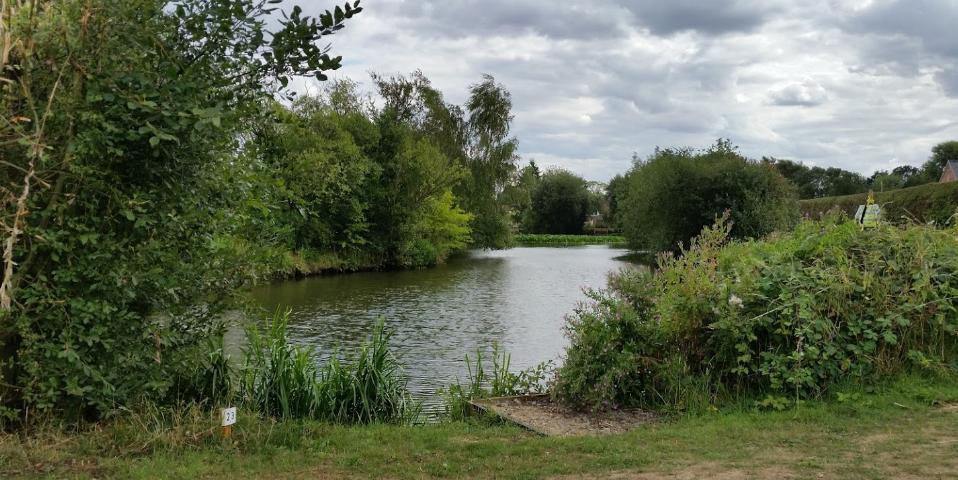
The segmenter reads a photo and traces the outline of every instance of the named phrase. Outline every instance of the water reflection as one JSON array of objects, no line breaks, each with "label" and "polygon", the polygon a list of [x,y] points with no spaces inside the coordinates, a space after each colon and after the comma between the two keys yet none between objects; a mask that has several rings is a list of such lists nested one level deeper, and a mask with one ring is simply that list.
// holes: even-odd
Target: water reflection
[{"label": "water reflection", "polygon": [[489,350],[495,341],[511,352],[513,369],[525,368],[547,360],[558,360],[567,342],[563,334],[564,316],[585,298],[583,288],[603,288],[608,273],[631,264],[625,250],[596,246],[563,248],[517,248],[503,251],[475,252],[433,269],[416,271],[359,273],[276,283],[258,288],[253,293],[254,300],[266,308],[291,307],[290,335],[293,342],[312,345],[324,359],[336,351],[351,352],[370,335],[377,319],[382,315],[393,334],[392,345],[410,377],[410,387],[416,396],[434,405],[435,390],[467,375],[462,358],[478,349]]}]

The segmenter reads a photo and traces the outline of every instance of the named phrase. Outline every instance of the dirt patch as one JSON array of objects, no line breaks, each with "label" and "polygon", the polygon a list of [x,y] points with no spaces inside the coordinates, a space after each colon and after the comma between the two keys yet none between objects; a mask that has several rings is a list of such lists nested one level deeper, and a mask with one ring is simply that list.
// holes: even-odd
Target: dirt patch
[{"label": "dirt patch", "polygon": [[609,472],[601,474],[594,474],[554,477],[555,480],[576,478],[589,480],[596,479],[629,480],[697,480],[701,479],[722,480],[785,480],[798,478],[793,472],[785,468],[773,466],[750,469],[734,467],[708,462],[681,467],[669,472],[655,472],[623,471]]},{"label": "dirt patch", "polygon": [[480,400],[472,402],[477,408],[493,413],[505,419],[547,436],[577,436],[622,433],[643,425],[656,421],[658,417],[652,413],[637,409],[615,410],[600,412],[580,412],[569,409],[552,401],[548,394],[517,397],[503,397]]}]

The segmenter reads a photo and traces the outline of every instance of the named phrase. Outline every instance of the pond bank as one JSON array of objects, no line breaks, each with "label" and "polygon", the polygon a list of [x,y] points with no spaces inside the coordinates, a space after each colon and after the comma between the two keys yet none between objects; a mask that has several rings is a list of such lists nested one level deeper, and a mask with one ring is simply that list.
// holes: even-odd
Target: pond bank
[{"label": "pond bank", "polygon": [[879,389],[877,394],[847,391],[826,402],[808,402],[795,409],[778,412],[758,412],[749,408],[681,418],[619,435],[601,437],[545,438],[515,427],[482,423],[450,423],[417,427],[375,426],[343,427],[314,422],[275,422],[241,417],[230,443],[216,437],[215,420],[201,415],[183,415],[175,420],[147,414],[103,424],[79,434],[46,429],[23,435],[0,434],[0,477],[9,478],[421,478],[722,478],[726,479],[835,478],[953,478],[958,470],[958,387],[953,381],[904,379]]}]

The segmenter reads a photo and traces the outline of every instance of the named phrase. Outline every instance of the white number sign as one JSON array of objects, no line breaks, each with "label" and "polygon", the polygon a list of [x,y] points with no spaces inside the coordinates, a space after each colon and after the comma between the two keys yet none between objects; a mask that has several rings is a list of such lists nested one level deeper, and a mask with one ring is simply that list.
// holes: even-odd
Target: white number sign
[{"label": "white number sign", "polygon": [[221,425],[225,427],[230,426],[236,423],[237,417],[237,407],[229,407],[231,408],[221,409],[221,417],[222,421]]}]

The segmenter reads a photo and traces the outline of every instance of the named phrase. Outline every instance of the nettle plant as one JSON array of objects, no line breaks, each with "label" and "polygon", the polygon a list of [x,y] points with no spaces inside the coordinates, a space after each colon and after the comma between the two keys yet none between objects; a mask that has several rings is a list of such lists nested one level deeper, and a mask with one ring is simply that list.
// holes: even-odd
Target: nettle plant
[{"label": "nettle plant", "polygon": [[338,67],[341,60],[316,42],[342,28],[346,20],[361,11],[358,0],[312,19],[297,8],[281,13],[277,0],[129,0],[36,0],[3,3],[4,56],[0,68],[0,101],[8,119],[0,127],[0,207],[4,239],[0,337],[3,367],[0,400],[8,417],[25,407],[59,410],[71,416],[103,414],[142,394],[154,399],[168,398],[193,351],[215,327],[211,319],[225,298],[243,281],[249,259],[234,256],[223,241],[237,222],[231,191],[221,172],[244,167],[235,155],[249,120],[296,75],[325,79],[324,72]]}]

